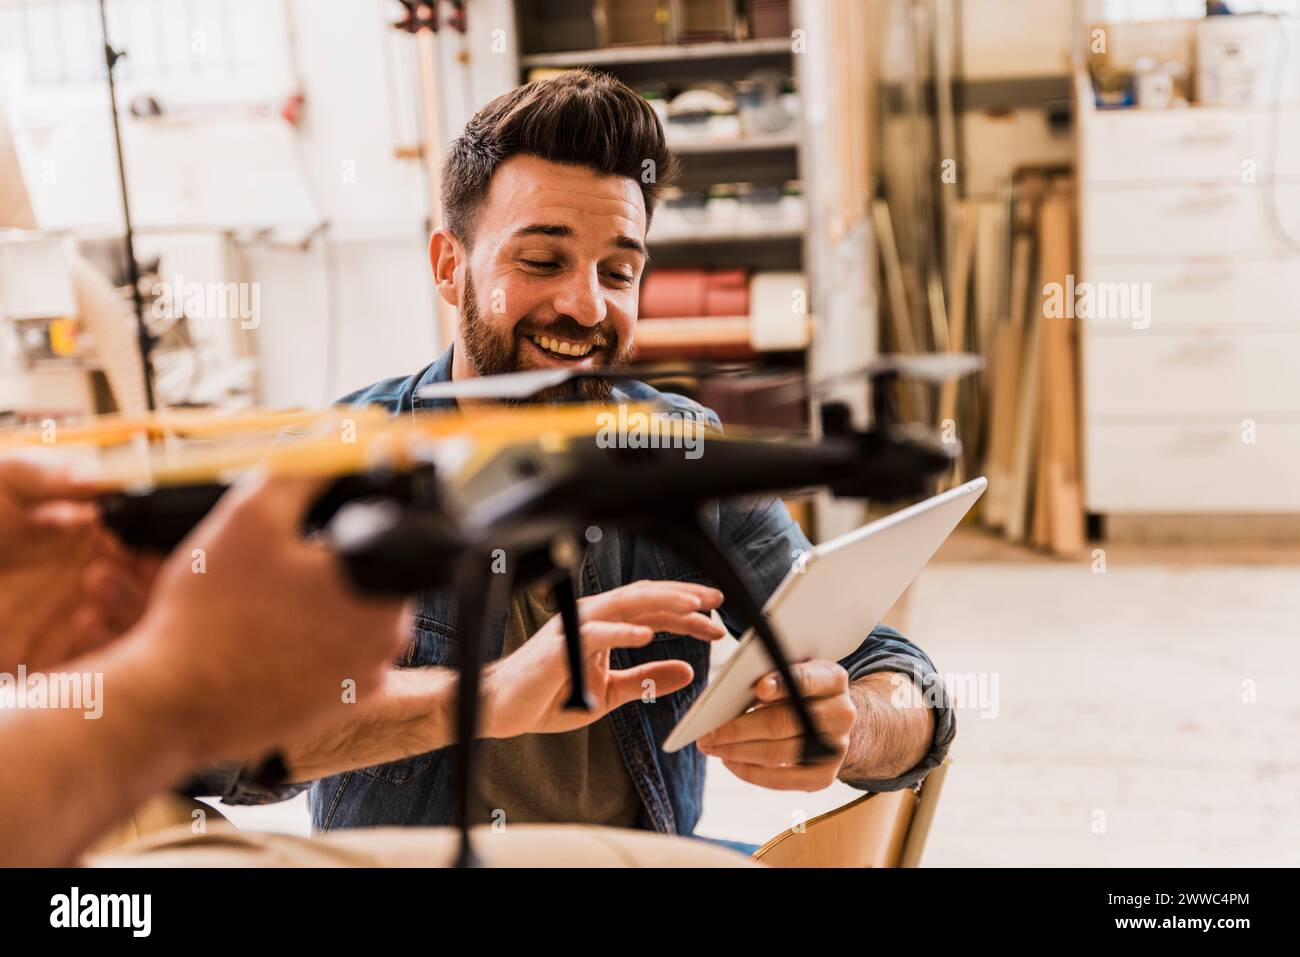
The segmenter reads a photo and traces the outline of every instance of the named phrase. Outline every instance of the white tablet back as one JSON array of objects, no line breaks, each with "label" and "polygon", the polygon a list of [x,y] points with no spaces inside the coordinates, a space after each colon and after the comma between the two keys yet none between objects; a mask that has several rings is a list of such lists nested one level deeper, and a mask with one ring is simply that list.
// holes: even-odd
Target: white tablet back
[{"label": "white tablet back", "polygon": [[[837,661],[857,649],[984,491],[988,481],[983,477],[901,510],[815,548],[789,572],[764,609],[791,663],[815,658]],[[753,702],[753,685],[774,667],[751,629],[743,636],[739,645],[663,743],[665,752],[675,752],[744,712]]]}]

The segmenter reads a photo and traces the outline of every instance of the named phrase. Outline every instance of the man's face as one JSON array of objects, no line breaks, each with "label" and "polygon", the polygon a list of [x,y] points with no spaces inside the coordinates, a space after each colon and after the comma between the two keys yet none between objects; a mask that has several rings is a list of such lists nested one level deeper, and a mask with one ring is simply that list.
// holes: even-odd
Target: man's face
[{"label": "man's face", "polygon": [[[587,168],[554,163],[523,155],[510,158],[497,169],[475,223],[460,295],[459,351],[467,358],[477,376],[544,368],[585,368],[626,363],[630,359],[641,275],[645,266],[646,215],[640,185],[627,177],[601,175]],[[585,383],[586,398],[607,398],[607,383]]]}]

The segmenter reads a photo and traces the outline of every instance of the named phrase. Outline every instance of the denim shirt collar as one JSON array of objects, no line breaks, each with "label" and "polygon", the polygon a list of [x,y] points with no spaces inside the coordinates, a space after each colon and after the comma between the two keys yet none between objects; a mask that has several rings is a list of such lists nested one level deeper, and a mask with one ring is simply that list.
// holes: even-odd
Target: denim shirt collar
[{"label": "denim shirt collar", "polygon": [[451,410],[458,406],[454,398],[422,399],[419,393],[424,386],[452,380],[453,346],[449,346],[444,352],[420,374],[416,377],[412,390],[411,406],[414,413]]}]

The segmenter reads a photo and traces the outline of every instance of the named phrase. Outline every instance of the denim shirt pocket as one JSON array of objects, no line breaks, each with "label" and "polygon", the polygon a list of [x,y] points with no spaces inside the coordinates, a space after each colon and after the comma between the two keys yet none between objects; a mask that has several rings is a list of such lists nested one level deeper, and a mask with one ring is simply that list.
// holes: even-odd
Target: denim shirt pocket
[{"label": "denim shirt pocket", "polygon": [[455,628],[440,618],[421,613],[413,618],[412,639],[405,666],[410,668],[455,667],[459,660],[460,640]]},{"label": "denim shirt pocket", "polygon": [[[414,668],[454,666],[458,660],[460,642],[453,629],[441,621],[423,614],[417,614],[413,620],[412,637],[401,658],[401,666]],[[392,785],[406,784],[426,771],[439,752],[430,752],[387,763],[358,769],[359,774]]]},{"label": "denim shirt pocket", "polygon": [[[692,564],[678,558],[673,552],[662,549],[658,542],[652,539],[645,541],[653,564],[653,569],[639,568],[640,577],[664,581],[676,581],[715,587],[715,582]],[[676,642],[675,648],[681,653],[668,655],[690,661],[702,657],[707,662],[707,655],[698,655],[699,650],[708,644],[674,633],[660,632],[653,635],[653,642]]]}]

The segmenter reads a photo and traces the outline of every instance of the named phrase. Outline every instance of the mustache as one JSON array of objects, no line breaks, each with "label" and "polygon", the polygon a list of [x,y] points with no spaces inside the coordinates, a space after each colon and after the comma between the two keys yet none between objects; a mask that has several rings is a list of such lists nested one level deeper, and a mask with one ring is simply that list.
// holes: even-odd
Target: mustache
[{"label": "mustache", "polygon": [[614,344],[609,336],[598,330],[584,326],[570,317],[563,316],[546,325],[529,324],[519,329],[518,336],[546,335],[572,342],[590,345],[594,348],[607,348]]}]

